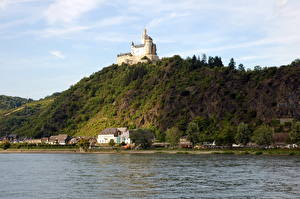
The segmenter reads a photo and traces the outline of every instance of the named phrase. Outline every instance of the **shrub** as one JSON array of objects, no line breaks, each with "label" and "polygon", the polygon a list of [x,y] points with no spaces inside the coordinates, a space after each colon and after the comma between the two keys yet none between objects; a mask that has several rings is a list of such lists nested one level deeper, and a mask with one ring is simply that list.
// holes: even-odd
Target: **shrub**
[{"label": "shrub", "polygon": [[252,138],[252,139],[255,143],[259,145],[263,145],[266,146],[271,144],[273,139],[273,129],[266,125],[262,125],[258,127],[257,127],[254,132]]},{"label": "shrub", "polygon": [[5,150],[9,148],[10,148],[11,145],[9,141],[5,141],[0,144],[0,148],[4,149]]}]

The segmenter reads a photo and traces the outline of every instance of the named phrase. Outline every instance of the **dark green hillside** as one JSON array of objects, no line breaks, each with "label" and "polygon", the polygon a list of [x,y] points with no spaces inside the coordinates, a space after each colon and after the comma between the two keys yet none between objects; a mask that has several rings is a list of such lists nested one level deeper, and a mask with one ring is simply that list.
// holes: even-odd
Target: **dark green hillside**
[{"label": "dark green hillside", "polygon": [[[182,59],[178,56],[173,57],[164,59],[156,64],[139,64],[132,66],[125,65],[121,66],[113,65],[106,68],[83,79],[51,101],[32,112],[25,110],[16,112],[0,118],[0,134],[2,135],[7,132],[14,133],[25,136],[41,137],[64,132],[73,135],[95,135],[101,130],[107,127],[120,126],[127,126],[131,128],[142,127],[155,128],[164,131],[169,128],[176,126],[184,131],[188,123],[198,116],[226,121],[232,124],[238,124],[242,122],[258,125],[262,123],[267,123],[278,118],[293,118],[300,119],[300,62],[296,61],[287,66],[266,68],[262,69],[258,67],[251,71],[245,71],[241,65],[237,70],[232,62],[228,67],[224,67],[219,57],[211,58],[207,61],[194,58]],[[14,122],[20,122],[17,126]]]},{"label": "dark green hillside", "polygon": [[36,101],[32,101],[22,105],[16,108],[14,108],[0,112],[0,136],[3,136],[11,134],[18,134],[27,137],[34,137],[33,131],[28,131],[24,133],[19,130],[26,124],[31,123],[33,118],[35,118],[52,103],[54,99],[58,94],[55,94],[47,98]]},{"label": "dark green hillside", "polygon": [[7,110],[19,107],[20,106],[29,102],[33,101],[32,99],[28,99],[17,97],[12,97],[8,96],[0,95],[0,111]]}]

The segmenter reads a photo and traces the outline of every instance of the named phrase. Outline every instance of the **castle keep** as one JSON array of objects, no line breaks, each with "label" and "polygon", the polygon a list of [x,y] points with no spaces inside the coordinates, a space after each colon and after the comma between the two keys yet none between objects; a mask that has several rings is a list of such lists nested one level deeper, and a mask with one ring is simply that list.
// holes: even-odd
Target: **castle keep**
[{"label": "castle keep", "polygon": [[136,45],[132,42],[131,47],[131,52],[129,53],[124,53],[117,55],[117,64],[120,65],[123,63],[130,64],[135,64],[139,62],[155,61],[159,60],[159,57],[157,56],[156,49],[156,44],[153,43],[153,39],[148,35],[147,34],[147,30],[145,29],[142,35],[142,36],[141,40],[142,44]]}]

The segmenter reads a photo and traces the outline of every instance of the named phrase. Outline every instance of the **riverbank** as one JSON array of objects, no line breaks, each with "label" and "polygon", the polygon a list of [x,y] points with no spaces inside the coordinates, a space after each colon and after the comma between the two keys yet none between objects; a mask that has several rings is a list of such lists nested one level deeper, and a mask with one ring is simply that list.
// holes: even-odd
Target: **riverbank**
[{"label": "riverbank", "polygon": [[19,153],[38,153],[45,154],[49,153],[62,154],[193,154],[197,155],[206,154],[221,154],[244,155],[300,155],[300,149],[228,149],[224,150],[220,149],[207,149],[195,150],[173,149],[161,149],[139,150],[122,150],[118,149],[106,150],[90,150],[84,151],[77,149],[9,149],[5,150],[0,150],[0,154]]}]

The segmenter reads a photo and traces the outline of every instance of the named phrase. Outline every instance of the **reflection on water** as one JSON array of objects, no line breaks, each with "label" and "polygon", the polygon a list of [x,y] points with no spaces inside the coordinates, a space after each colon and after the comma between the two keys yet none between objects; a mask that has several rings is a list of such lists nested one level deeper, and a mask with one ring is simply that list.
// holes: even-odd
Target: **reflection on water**
[{"label": "reflection on water", "polygon": [[300,157],[292,156],[255,156],[247,155],[243,156],[227,155],[209,155],[149,154],[145,155],[131,154],[126,155],[114,154],[0,154],[0,167],[1,171],[0,190],[0,198],[10,199],[53,198],[150,198],[275,198],[300,198]]}]

